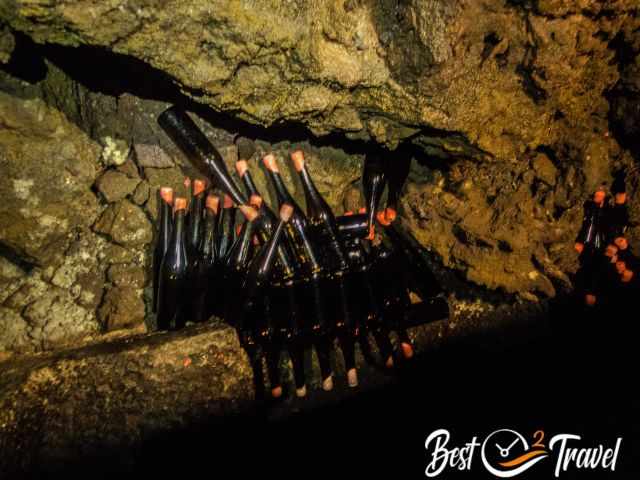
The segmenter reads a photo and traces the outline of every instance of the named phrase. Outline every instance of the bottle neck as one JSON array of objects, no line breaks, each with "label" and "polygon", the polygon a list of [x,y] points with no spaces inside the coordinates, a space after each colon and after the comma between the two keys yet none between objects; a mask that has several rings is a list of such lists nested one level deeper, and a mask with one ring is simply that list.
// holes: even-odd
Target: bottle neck
[{"label": "bottle neck", "polygon": [[235,185],[228,172],[220,154],[184,110],[174,106],[162,113],[158,118],[158,123],[169,136],[187,156],[198,169],[212,177],[213,181],[238,204],[246,204],[246,198],[240,189]]},{"label": "bottle neck", "polygon": [[314,184],[305,166],[302,169],[299,173],[303,187],[307,204],[307,215],[311,218],[320,216],[323,212],[330,211],[330,209],[324,199],[320,194]]},{"label": "bottle neck", "polygon": [[290,194],[279,172],[274,172],[270,170],[267,170],[273,184],[279,204],[287,203],[291,204],[294,208],[294,210],[299,210],[299,207]]},{"label": "bottle neck", "polygon": [[[377,212],[378,208],[385,186],[386,179],[382,172],[375,172],[375,173],[365,178],[364,192],[367,211],[367,217],[368,225],[370,226],[374,223],[374,219]],[[393,208],[397,208],[393,205],[388,205]]]},{"label": "bottle neck", "polygon": [[348,265],[345,251],[340,241],[338,228],[335,217],[331,209],[319,192],[315,186],[304,164],[300,171],[300,175],[307,203],[307,209],[310,221],[315,225],[320,236],[320,242],[326,240],[328,244],[324,256],[325,264],[331,268],[341,270],[346,269]]},{"label": "bottle neck", "polygon": [[232,269],[239,271],[244,269],[249,259],[254,233],[254,222],[245,221],[242,226],[240,234],[234,243],[230,250],[227,262],[227,266]]},{"label": "bottle neck", "polygon": [[280,221],[277,225],[273,233],[266,244],[262,248],[252,263],[247,274],[245,287],[247,291],[248,296],[251,297],[255,294],[257,289],[261,286],[269,279],[276,257],[276,253],[284,231],[285,225],[285,221]]},{"label": "bottle neck", "polygon": [[177,269],[186,268],[186,245],[185,210],[179,210],[175,214],[173,231],[171,241],[166,256],[170,256],[173,257],[175,265],[172,266]]},{"label": "bottle neck", "polygon": [[393,163],[388,170],[388,180],[389,188],[387,202],[387,206],[397,211],[401,192],[409,173],[411,161],[411,157],[407,156],[403,156],[393,161]]},{"label": "bottle neck", "polygon": [[247,170],[242,177],[242,181],[244,186],[248,197],[250,197],[253,195],[259,195],[259,193],[254,183],[251,175],[249,171]]},{"label": "bottle neck", "polygon": [[200,241],[201,228],[202,222],[202,214],[204,203],[204,192],[194,197],[193,196],[189,214],[189,235],[191,246],[195,249],[197,249]]},{"label": "bottle neck", "polygon": [[158,237],[158,245],[162,252],[166,252],[170,242],[172,234],[172,206],[163,200],[161,198],[160,203],[160,217]]},{"label": "bottle neck", "polygon": [[202,257],[214,261],[216,256],[215,245],[215,239],[217,226],[215,213],[206,208],[204,222],[204,231],[201,240],[200,239],[199,251]]},{"label": "bottle neck", "polygon": [[[271,236],[274,232],[278,221],[272,210],[263,203],[260,212],[260,216],[255,221],[259,240],[262,245],[266,244]],[[294,275],[296,266],[293,253],[288,247],[285,247],[285,242],[282,242],[278,247],[277,253],[282,276],[284,278],[289,278]]]}]

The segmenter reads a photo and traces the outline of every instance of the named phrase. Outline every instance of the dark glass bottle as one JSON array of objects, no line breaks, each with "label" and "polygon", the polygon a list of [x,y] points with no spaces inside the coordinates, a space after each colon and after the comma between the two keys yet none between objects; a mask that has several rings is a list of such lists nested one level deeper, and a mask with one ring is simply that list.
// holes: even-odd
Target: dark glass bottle
[{"label": "dark glass bottle", "polygon": [[247,205],[241,205],[239,208],[244,216],[245,220],[240,231],[239,235],[229,250],[228,254],[225,259],[224,278],[224,284],[222,287],[224,298],[230,300],[225,302],[226,306],[224,313],[224,317],[227,322],[232,325],[237,325],[240,321],[240,316],[242,313],[243,303],[235,300],[242,297],[246,270],[249,265],[252,256],[253,246],[253,238],[255,233],[256,219],[259,217],[257,209]]},{"label": "dark glass bottle", "polygon": [[399,201],[403,187],[409,174],[411,162],[411,156],[401,152],[392,159],[388,157],[384,163],[386,176],[388,184],[388,188],[387,201],[385,211],[386,221],[393,222],[397,216]]},{"label": "dark glass bottle", "polygon": [[614,197],[613,205],[608,209],[607,216],[608,241],[613,241],[617,238],[624,236],[629,225],[630,219],[626,195],[626,173],[622,171],[614,173],[614,180],[611,187],[611,191]]},{"label": "dark glass bottle", "polygon": [[[273,268],[276,262],[278,246],[282,239],[286,223],[290,218],[292,210],[291,206],[285,204],[281,209],[281,218],[272,235],[255,256],[249,267],[244,282],[243,292],[244,296],[243,307],[243,313],[239,327],[242,342],[250,355],[255,355],[258,345],[262,350],[266,358],[271,387],[272,396],[279,397],[282,393],[279,363],[280,351],[282,344],[281,339],[274,330],[273,314],[280,315],[274,308],[275,304],[280,302],[269,295],[273,292],[274,279],[278,279]],[[304,387],[304,370],[302,370],[302,388]],[[295,360],[294,368],[299,361]]]},{"label": "dark glass bottle", "polygon": [[378,211],[378,206],[382,196],[386,183],[386,178],[381,157],[376,153],[366,155],[362,180],[363,194],[365,199],[367,220],[369,233],[369,237],[372,237],[373,229],[375,220],[375,216]]},{"label": "dark glass bottle", "polygon": [[211,178],[214,184],[231,197],[236,204],[247,204],[247,198],[232,180],[226,168],[223,158],[185,111],[174,105],[159,115],[158,122],[161,127],[185,154],[191,163],[203,173]]},{"label": "dark glass bottle", "polygon": [[[174,105],[158,116],[158,124],[185,154],[191,163],[212,179],[214,184],[228,194],[236,204],[247,204],[247,199],[243,192],[234,183],[227,170],[222,157],[185,111]],[[269,223],[260,221],[259,229],[266,229]],[[264,230],[265,235],[271,235],[274,230]],[[280,249],[279,258],[284,259],[285,253]],[[293,261],[289,259],[289,265]]]},{"label": "dark glass bottle", "polygon": [[290,194],[280,174],[276,159],[273,154],[267,154],[262,160],[274,187],[278,201],[280,205],[287,203],[293,206],[293,214],[291,220],[287,225],[287,234],[294,247],[297,258],[299,264],[308,271],[312,271],[319,262],[315,247],[311,244],[312,240],[309,231],[309,227],[307,219],[302,210]]},{"label": "dark glass bottle", "polygon": [[193,188],[191,202],[189,206],[188,229],[188,239],[189,247],[194,254],[197,252],[200,244],[200,240],[202,233],[203,213],[206,194],[205,191],[206,187],[206,183],[200,179],[193,180]]},{"label": "dark glass bottle", "polygon": [[222,212],[219,216],[219,220],[217,232],[217,246],[218,250],[217,253],[219,258],[224,261],[227,256],[227,254],[233,243],[236,236],[235,228],[236,212],[233,202],[230,196],[225,194],[224,197]]},{"label": "dark glass bottle", "polygon": [[250,197],[253,195],[260,195],[256,187],[248,168],[248,162],[242,159],[237,161],[235,165],[236,171],[242,182],[244,186],[247,196]]},{"label": "dark glass bottle", "polygon": [[317,189],[305,165],[304,153],[300,150],[292,152],[291,156],[294,166],[300,177],[302,184],[307,206],[307,218],[316,238],[316,244],[321,246],[321,261],[324,268],[333,272],[346,270],[348,266],[344,249],[339,237],[339,233],[335,217],[331,209]]},{"label": "dark glass bottle", "polygon": [[155,314],[157,311],[158,301],[159,276],[161,263],[168,248],[171,237],[173,200],[174,193],[172,188],[167,187],[163,187],[158,190],[158,216],[159,218],[157,234],[153,257],[153,300],[152,309]]},{"label": "dark glass bottle", "polygon": [[409,279],[411,284],[411,288],[423,299],[434,297],[443,293],[442,286],[434,275],[426,257],[427,253],[424,248],[413,235],[404,228],[396,223],[384,228],[384,233],[389,239],[394,248],[398,250],[406,258],[398,260],[406,266],[406,270],[409,274]]},{"label": "dark glass bottle", "polygon": [[605,217],[606,195],[602,188],[594,193],[592,200],[585,202],[584,207],[584,214],[581,228],[576,239],[576,248],[583,256],[583,260],[588,260],[595,252],[599,251],[606,246],[605,229]]},{"label": "dark glass bottle", "polygon": [[162,330],[173,329],[178,329],[184,326],[186,321],[185,301],[188,293],[188,257],[186,239],[185,215],[187,206],[185,198],[177,197],[174,203],[174,226],[170,243],[161,265],[159,281],[157,327]]},{"label": "dark glass bottle", "polygon": [[340,237],[343,241],[352,238],[358,238],[362,239],[368,237],[370,234],[368,215],[365,213],[360,213],[358,214],[345,215],[336,217],[336,221]]},{"label": "dark glass bottle", "polygon": [[366,278],[367,288],[370,293],[373,316],[370,320],[374,337],[382,343],[381,352],[385,353],[389,347],[386,341],[389,330],[394,330],[398,333],[403,353],[406,357],[412,356],[412,347],[405,327],[405,315],[410,302],[409,298],[406,265],[399,251],[392,247],[383,235],[379,234],[370,245],[369,261],[369,274]]},{"label": "dark glass bottle", "polygon": [[219,200],[217,196],[207,195],[205,202],[205,207],[203,223],[203,230],[195,258],[192,262],[192,269],[194,273],[192,278],[193,300],[193,321],[200,322],[207,320],[213,312],[211,307],[216,301],[217,288],[215,288],[217,268],[217,256],[216,241],[217,219]]}]

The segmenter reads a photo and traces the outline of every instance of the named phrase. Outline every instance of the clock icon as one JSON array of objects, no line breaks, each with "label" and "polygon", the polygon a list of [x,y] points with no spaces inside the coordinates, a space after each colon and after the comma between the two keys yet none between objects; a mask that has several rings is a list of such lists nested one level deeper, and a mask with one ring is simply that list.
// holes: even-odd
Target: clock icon
[{"label": "clock icon", "polygon": [[481,453],[482,460],[485,467],[490,473],[500,478],[509,478],[518,475],[549,455],[545,450],[532,450],[524,437],[516,431],[508,429],[500,429],[487,436],[482,444]]}]

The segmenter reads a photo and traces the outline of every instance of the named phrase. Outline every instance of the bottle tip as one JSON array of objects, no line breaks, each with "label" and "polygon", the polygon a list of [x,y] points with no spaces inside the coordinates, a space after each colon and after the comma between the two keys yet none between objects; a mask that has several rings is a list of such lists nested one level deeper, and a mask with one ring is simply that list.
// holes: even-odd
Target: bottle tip
[{"label": "bottle tip", "polygon": [[174,205],[174,209],[176,212],[180,210],[186,210],[187,206],[187,199],[183,197],[176,197],[175,200]]},{"label": "bottle tip", "polygon": [[350,368],[352,369],[348,370],[347,375],[348,383],[349,387],[353,388],[358,386],[358,379],[357,370],[354,368]]},{"label": "bottle tip", "polygon": [[239,208],[240,210],[247,220],[247,221],[251,222],[256,219],[258,215],[258,211],[253,206],[247,205],[240,205]]},{"label": "bottle tip", "polygon": [[385,208],[385,216],[386,218],[390,223],[396,220],[397,216],[397,213],[395,209],[390,207],[386,207],[388,208]]},{"label": "bottle tip", "polygon": [[378,223],[384,226],[388,226],[392,223],[386,218],[385,212],[383,211],[379,211],[376,216]]},{"label": "bottle tip", "polygon": [[291,153],[291,158],[294,165],[294,168],[299,172],[303,170],[305,163],[304,154],[302,150],[297,150]]},{"label": "bottle tip", "polygon": [[410,343],[406,342],[402,342],[401,344],[401,348],[403,355],[405,359],[409,359],[413,358],[414,354],[413,346]]},{"label": "bottle tip", "polygon": [[334,388],[333,379],[331,375],[330,375],[322,381],[322,389],[325,391],[330,391]]},{"label": "bottle tip", "polygon": [[257,194],[253,194],[250,196],[249,203],[250,205],[256,207],[256,208],[260,208],[262,206],[263,200],[261,196]]},{"label": "bottle tip", "polygon": [[230,208],[234,207],[233,206],[233,201],[229,195],[227,194],[224,195],[223,208],[227,209]]},{"label": "bottle tip", "polygon": [[206,181],[201,179],[195,179],[193,183],[193,195],[195,196],[199,195],[206,190]]},{"label": "bottle tip", "polygon": [[248,162],[245,160],[241,159],[237,161],[235,165],[236,171],[239,177],[242,178],[247,170],[248,170]]},{"label": "bottle tip", "polygon": [[272,388],[271,393],[273,398],[279,398],[282,396],[283,392],[282,386],[279,385]]},{"label": "bottle tip", "polygon": [[269,153],[263,157],[263,163],[266,168],[270,171],[275,172],[279,172],[277,162],[274,154],[273,153]]},{"label": "bottle tip", "polygon": [[282,221],[287,222],[289,221],[291,217],[293,212],[293,208],[292,205],[286,203],[284,204],[283,204],[280,210],[280,217]]},{"label": "bottle tip", "polygon": [[205,207],[211,210],[215,213],[218,213],[220,200],[219,200],[218,196],[212,194],[208,194],[206,198],[205,203]]},{"label": "bottle tip", "polygon": [[306,385],[304,385],[301,387],[296,389],[296,395],[298,398],[302,398],[306,396],[307,392]]},{"label": "bottle tip", "polygon": [[160,190],[160,198],[168,204],[171,205],[173,204],[174,190],[170,187],[161,187]]}]

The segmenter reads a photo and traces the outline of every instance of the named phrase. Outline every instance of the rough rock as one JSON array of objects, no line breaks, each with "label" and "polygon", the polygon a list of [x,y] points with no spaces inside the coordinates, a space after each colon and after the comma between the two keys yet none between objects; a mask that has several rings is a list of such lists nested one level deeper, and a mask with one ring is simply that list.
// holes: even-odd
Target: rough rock
[{"label": "rough rock", "polygon": [[29,346],[30,342],[28,335],[28,323],[16,312],[7,308],[0,306],[0,351],[19,351]]},{"label": "rough rock", "polygon": [[105,210],[94,226],[96,232],[108,235],[114,242],[124,246],[138,246],[147,244],[151,242],[153,234],[151,223],[141,208],[127,200],[121,200],[121,201],[111,205]]},{"label": "rough rock", "polygon": [[140,182],[140,179],[130,178],[124,173],[112,170],[107,170],[104,174],[100,176],[96,182],[96,186],[98,190],[104,197],[109,204],[123,199],[132,193]]},{"label": "rough rock", "polygon": [[158,145],[141,144],[139,143],[134,145],[134,150],[136,154],[136,161],[141,167],[162,168],[170,168],[176,164],[169,155],[165,152],[163,148]]},{"label": "rough rock", "polygon": [[74,230],[93,224],[97,214],[97,201],[90,188],[95,178],[99,148],[75,126],[67,121],[61,113],[49,107],[39,100],[21,100],[0,92],[0,191],[0,196],[3,200],[0,206],[0,237],[4,244],[29,261],[42,265],[48,264],[74,240]]},{"label": "rough rock", "polygon": [[461,132],[469,152],[472,145],[501,158],[514,158],[525,148],[558,142],[568,130],[593,114],[600,116],[600,129],[605,126],[607,103],[601,94],[618,79],[608,42],[623,30],[633,32],[635,1],[539,2],[533,9],[526,3],[497,0],[480,3],[473,1],[345,2],[341,0],[313,3],[254,2],[247,9],[233,2],[211,9],[207,1],[194,0],[161,7],[137,0],[122,10],[94,0],[81,0],[70,7],[59,3],[39,4],[24,0],[1,10],[1,15],[9,25],[39,41],[74,46],[85,44],[107,47],[119,53],[139,58],[179,80],[185,91],[220,110],[231,111],[245,120],[267,124],[285,121],[301,121],[319,134],[339,130],[393,145],[426,126],[447,132]]},{"label": "rough rock", "polygon": [[150,193],[150,188],[147,182],[143,182],[145,181],[139,183],[134,192],[131,198],[134,203],[140,206],[144,205],[149,199]]},{"label": "rough rock", "polygon": [[145,318],[145,305],[142,296],[141,290],[128,286],[118,286],[107,291],[104,297],[102,304],[99,309],[98,315],[102,323],[108,332],[124,328],[136,326],[143,323]]},{"label": "rough rock", "polygon": [[145,271],[135,265],[115,264],[110,266],[107,272],[107,276],[110,281],[117,286],[128,286],[140,289],[146,285],[148,279],[145,274]]},{"label": "rough rock", "polygon": [[12,52],[15,47],[15,39],[13,35],[9,29],[6,25],[0,25],[0,63],[7,63],[11,57]]},{"label": "rough rock", "polygon": [[101,157],[105,165],[110,166],[108,165],[121,166],[126,162],[129,156],[130,146],[125,140],[114,138],[110,136],[106,136],[100,140],[102,140],[103,147]]}]

